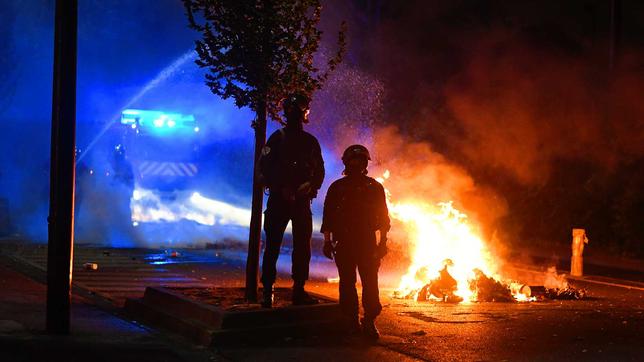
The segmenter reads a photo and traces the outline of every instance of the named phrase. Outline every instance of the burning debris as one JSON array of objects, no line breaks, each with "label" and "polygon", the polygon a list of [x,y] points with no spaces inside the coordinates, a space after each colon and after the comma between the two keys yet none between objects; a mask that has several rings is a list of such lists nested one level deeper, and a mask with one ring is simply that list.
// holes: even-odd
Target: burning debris
[{"label": "burning debris", "polygon": [[[451,201],[433,204],[418,199],[408,198],[403,201],[393,201],[391,193],[385,188],[390,215],[394,221],[400,222],[405,238],[410,241],[411,262],[406,274],[402,278],[394,297],[422,301],[436,300],[450,303],[471,302],[496,302],[533,301],[547,299],[584,299],[585,291],[569,287],[563,275],[558,275],[555,268],[549,268],[542,286],[531,286],[508,280],[500,275],[498,264],[480,235],[479,229],[468,222],[467,215],[454,208]],[[392,174],[387,170],[378,181],[384,185]]]},{"label": "burning debris", "polygon": [[[486,275],[480,269],[473,269],[474,277],[467,282],[472,296],[468,301],[487,302],[516,302],[551,300],[577,300],[586,298],[586,291],[582,289],[576,289],[569,286],[562,275],[556,275],[560,286],[549,287],[541,286],[531,286],[514,282],[504,283]],[[457,282],[450,274],[448,268],[454,264],[450,259],[446,259],[438,277],[430,281],[419,290],[404,294],[399,291],[394,291],[394,298],[413,299],[420,302],[433,300],[451,303],[460,303],[465,299],[455,293],[458,289]],[[424,268],[417,273],[416,278],[422,278],[428,273]],[[550,272],[545,281],[551,281]]]},{"label": "burning debris", "polygon": [[475,278],[469,281],[469,286],[476,296],[476,301],[495,302],[510,302],[515,301],[510,285],[504,284],[492,278],[485,275],[481,270],[474,269]]},{"label": "burning debris", "polygon": [[[469,301],[486,302],[516,302],[554,300],[578,300],[586,298],[586,291],[582,289],[576,289],[569,286],[562,288],[547,288],[543,286],[530,286],[518,283],[512,283],[506,284],[487,276],[479,270],[474,269],[475,278],[469,281],[469,287],[474,297]],[[399,291],[394,291],[394,298],[413,299],[420,302],[434,300],[449,303],[460,303],[465,299],[455,294],[457,287],[456,281],[449,273],[446,265],[440,272],[439,277],[431,281],[419,290],[404,295]]]},{"label": "burning debris", "polygon": [[433,280],[422,288],[418,294],[416,299],[419,301],[428,300],[432,296],[449,303],[460,303],[464,299],[455,294],[457,290],[457,281],[449,274],[448,267],[453,265],[453,261],[447,258],[444,262],[444,266],[439,273],[439,277]]},{"label": "burning debris", "polygon": [[586,293],[585,289],[576,289],[568,286],[565,288],[547,288],[543,287],[543,292],[538,294],[539,295],[534,294],[534,297],[538,299],[564,300],[577,300],[586,298]]}]

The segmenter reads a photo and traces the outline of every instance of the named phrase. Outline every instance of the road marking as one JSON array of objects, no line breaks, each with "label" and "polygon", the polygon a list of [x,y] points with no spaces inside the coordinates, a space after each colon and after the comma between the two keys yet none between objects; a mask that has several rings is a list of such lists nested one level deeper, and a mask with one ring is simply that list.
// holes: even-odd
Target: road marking
[{"label": "road marking", "polygon": [[644,291],[644,288],[630,285],[613,283],[583,278],[567,277],[569,279],[583,282],[587,282],[599,284],[604,285],[629,289],[635,290]]}]

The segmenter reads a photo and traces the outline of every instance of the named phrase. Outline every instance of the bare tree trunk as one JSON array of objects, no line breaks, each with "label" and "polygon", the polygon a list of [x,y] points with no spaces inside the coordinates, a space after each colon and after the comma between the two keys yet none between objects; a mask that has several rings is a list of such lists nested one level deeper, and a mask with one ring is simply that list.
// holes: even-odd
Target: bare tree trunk
[{"label": "bare tree trunk", "polygon": [[75,145],[76,109],[77,0],[56,0],[53,89],[51,144],[50,199],[48,243],[46,328],[48,333],[57,334],[68,334],[70,330],[70,304],[72,275],[74,212]]},{"label": "bare tree trunk", "polygon": [[263,187],[258,178],[259,174],[258,170],[261,153],[266,141],[266,133],[267,119],[266,104],[262,103],[258,108],[256,121],[254,125],[255,135],[255,144],[253,172],[253,186],[251,216],[249,236],[248,252],[246,270],[246,291],[245,295],[247,300],[253,302],[257,301],[257,294],[259,269],[260,246],[262,221],[263,193]]}]

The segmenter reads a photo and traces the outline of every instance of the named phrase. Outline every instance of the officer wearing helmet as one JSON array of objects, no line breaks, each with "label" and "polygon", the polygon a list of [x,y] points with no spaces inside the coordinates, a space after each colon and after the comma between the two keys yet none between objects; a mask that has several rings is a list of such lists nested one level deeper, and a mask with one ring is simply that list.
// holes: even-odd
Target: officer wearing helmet
[{"label": "officer wearing helmet", "polygon": [[[379,333],[374,323],[375,318],[380,314],[382,308],[379,300],[378,279],[378,272],[380,261],[387,253],[387,232],[391,228],[383,185],[367,175],[367,168],[370,157],[368,150],[363,145],[351,145],[345,151],[342,157],[344,166],[344,177],[336,181],[329,187],[324,204],[323,223],[320,231],[324,234],[324,243],[323,254],[330,259],[335,259],[340,279],[339,283],[340,305],[343,315],[343,326],[348,333],[353,334],[362,330],[365,336],[372,340],[379,339]],[[356,269],[358,270],[363,288],[362,299],[364,314],[361,325],[358,319],[359,313],[358,297],[356,287]],[[377,231],[381,237],[377,240]]]},{"label": "officer wearing helmet", "polygon": [[260,176],[269,191],[264,226],[266,237],[262,266],[262,274],[263,294],[262,305],[267,308],[272,307],[273,297],[273,287],[276,277],[276,266],[284,233],[288,223],[292,223],[293,248],[292,257],[292,272],[293,286],[292,301],[294,305],[313,304],[318,302],[304,290],[305,283],[309,276],[309,264],[311,256],[311,248],[310,243],[312,232],[311,200],[316,197],[324,178],[324,165],[319,144],[316,138],[303,130],[303,124],[308,123],[309,99],[306,95],[297,93],[289,96],[283,103],[286,126],[278,130],[271,135],[263,149],[259,164]]}]

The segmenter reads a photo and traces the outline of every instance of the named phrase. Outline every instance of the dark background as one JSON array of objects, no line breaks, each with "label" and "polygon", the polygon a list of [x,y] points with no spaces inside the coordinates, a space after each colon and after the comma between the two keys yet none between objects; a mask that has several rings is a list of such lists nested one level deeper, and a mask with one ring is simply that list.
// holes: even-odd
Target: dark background
[{"label": "dark background", "polygon": [[[433,148],[467,170],[478,183],[491,188],[506,201],[507,210],[495,223],[516,243],[569,245],[571,227],[586,227],[593,248],[600,247],[613,253],[641,257],[644,232],[644,108],[642,101],[644,74],[644,3],[633,1],[354,1],[357,31],[352,32],[352,60],[384,81],[386,92],[383,122],[396,124],[409,139],[429,142]],[[611,3],[616,5],[614,29],[611,33]],[[610,57],[611,41],[615,50],[611,65]]]},{"label": "dark background", "polygon": [[[377,113],[361,112],[369,121],[356,127],[363,134],[392,124],[405,142],[425,145],[470,176],[498,211],[484,223],[488,233],[501,233],[506,245],[569,245],[571,227],[586,227],[593,246],[617,255],[643,257],[641,243],[644,238],[644,101],[644,5],[639,1],[349,1],[330,0],[324,3],[322,27],[331,34],[343,18],[349,22],[349,51],[342,68],[315,100],[312,118],[323,120],[313,129],[321,135],[331,177],[339,176],[338,149],[333,134],[356,125],[349,119],[337,120],[338,115],[355,113],[356,104]],[[53,25],[53,0],[23,0],[4,3],[0,12],[0,125],[0,184],[18,231],[35,237],[44,235],[48,187],[46,179],[48,164]],[[176,59],[191,50],[196,35],[187,26],[180,0],[94,1],[80,1],[78,84],[78,144],[83,148],[128,99]],[[239,205],[249,204],[250,168],[252,141],[249,110],[236,111],[230,102],[215,99],[203,84],[203,72],[190,61],[133,106],[154,108],[161,106],[194,114],[212,128],[206,158],[211,161],[214,195],[227,195],[227,201]],[[368,98],[338,105],[337,94],[344,91]],[[485,201],[473,209],[479,214],[485,213]],[[617,8],[611,32],[611,4]],[[324,38],[327,47],[333,46],[333,37]]]}]

